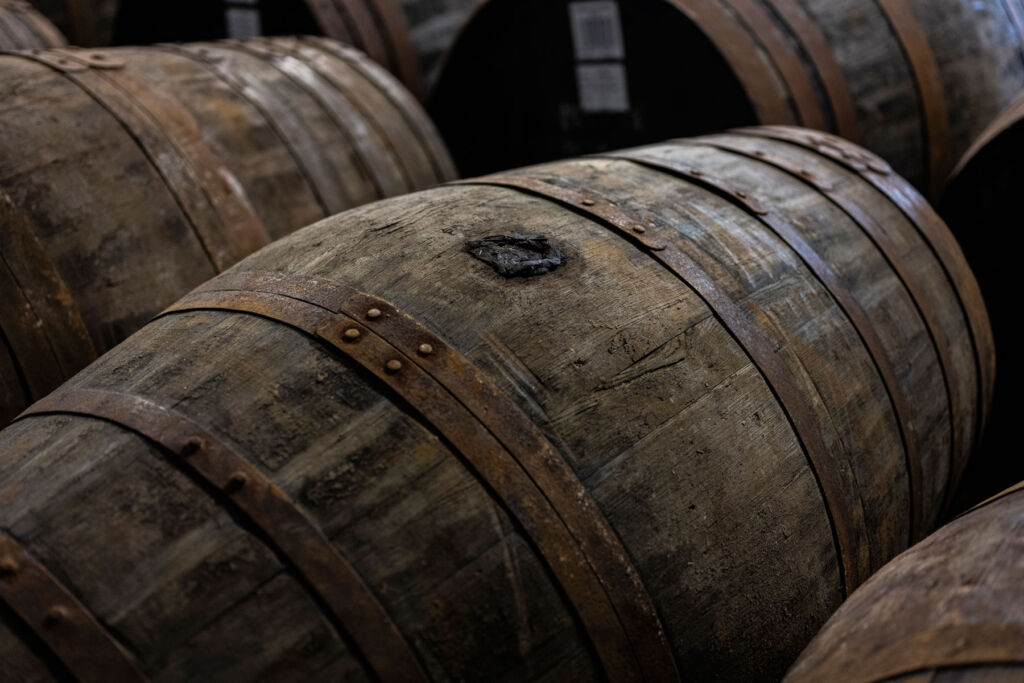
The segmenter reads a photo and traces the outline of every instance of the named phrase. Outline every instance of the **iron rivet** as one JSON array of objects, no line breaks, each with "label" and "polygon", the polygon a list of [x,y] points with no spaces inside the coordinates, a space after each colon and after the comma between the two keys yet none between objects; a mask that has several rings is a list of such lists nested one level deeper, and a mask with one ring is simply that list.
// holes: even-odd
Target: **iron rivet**
[{"label": "iron rivet", "polygon": [[754,150],[753,152],[754,156],[758,157],[762,157],[767,156],[765,152],[761,150]]},{"label": "iron rivet", "polygon": [[224,488],[229,493],[233,493],[238,491],[245,487],[248,482],[248,478],[246,474],[242,472],[236,472],[231,475],[227,484]]},{"label": "iron rivet", "polygon": [[812,177],[812,173],[809,170],[805,169],[800,169],[799,172],[800,175],[808,178]]},{"label": "iron rivet", "polygon": [[194,435],[188,439],[179,451],[179,455],[182,457],[190,457],[205,447],[205,443],[203,439]]},{"label": "iron rivet", "polygon": [[582,205],[587,206],[593,206],[595,203],[595,201],[591,199],[583,199],[581,202]]},{"label": "iron rivet", "polygon": [[635,224],[631,226],[632,231],[639,234],[642,234],[646,232],[646,229],[643,225]]},{"label": "iron rivet", "polygon": [[101,60],[105,59],[105,56],[101,53],[97,53],[91,56],[96,60]]},{"label": "iron rivet", "polygon": [[45,626],[52,628],[56,627],[69,618],[70,614],[66,607],[58,605],[50,608],[44,617],[43,622]]},{"label": "iron rivet", "polygon": [[705,174],[701,171],[696,169],[691,170],[691,175],[699,177],[703,176]]},{"label": "iron rivet", "polygon": [[402,369],[402,362],[396,359],[388,361],[385,365],[385,369],[390,373],[396,373]]},{"label": "iron rivet", "polygon": [[14,575],[19,571],[19,566],[16,560],[10,556],[6,556],[0,559],[0,577],[9,577]]},{"label": "iron rivet", "polygon": [[749,196],[746,192],[742,191],[735,191],[735,196],[740,199],[747,199]]},{"label": "iron rivet", "polygon": [[375,308],[370,308],[366,314],[367,318],[372,319],[376,319],[381,317],[382,313],[379,309]]},{"label": "iron rivet", "polygon": [[361,337],[361,330],[354,328],[349,328],[344,331],[344,337],[346,340],[353,341]]},{"label": "iron rivet", "polygon": [[418,348],[418,352],[422,355],[427,356],[433,353],[434,350],[431,344],[426,343],[422,343]]}]

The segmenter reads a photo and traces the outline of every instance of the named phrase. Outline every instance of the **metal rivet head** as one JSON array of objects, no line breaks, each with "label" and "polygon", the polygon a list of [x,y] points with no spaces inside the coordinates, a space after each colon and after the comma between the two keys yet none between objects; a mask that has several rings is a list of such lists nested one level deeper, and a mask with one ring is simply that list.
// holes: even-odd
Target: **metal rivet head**
[{"label": "metal rivet head", "polygon": [[351,341],[358,340],[361,336],[361,331],[356,328],[349,328],[344,331],[343,335],[346,340]]},{"label": "metal rivet head", "polygon": [[638,224],[634,224],[630,226],[632,231],[638,234],[642,234],[646,232],[646,228],[643,226]]},{"label": "metal rivet head", "polygon": [[382,313],[379,309],[375,308],[371,308],[366,312],[366,317],[370,319],[376,319],[381,317]]},{"label": "metal rivet head", "polygon": [[691,175],[698,177],[700,177],[704,175],[705,174],[701,171],[696,169],[692,169],[694,170],[691,170]]},{"label": "metal rivet head", "polygon": [[765,151],[759,150],[753,150],[753,155],[757,157],[765,157],[766,155]]},{"label": "metal rivet head", "polygon": [[248,476],[243,472],[235,472],[230,477],[224,488],[228,493],[233,493],[239,491],[247,485],[248,481]]},{"label": "metal rivet head", "polygon": [[580,203],[585,206],[591,206],[595,205],[595,201],[591,199],[583,199]]},{"label": "metal rivet head", "polygon": [[178,454],[182,457],[189,457],[200,451],[205,447],[205,443],[203,439],[197,436],[194,436],[189,438],[181,448]]},{"label": "metal rivet head", "polygon": [[385,365],[385,369],[390,373],[396,373],[401,370],[403,366],[402,362],[396,359],[393,359],[388,361]]},{"label": "metal rivet head", "polygon": [[420,355],[427,356],[432,354],[434,350],[433,346],[428,343],[422,343],[418,348],[418,352]]},{"label": "metal rivet head", "polygon": [[97,53],[92,55],[92,58],[96,60],[103,60],[105,59],[105,55],[101,53]]},{"label": "metal rivet head", "polygon": [[812,173],[809,170],[805,169],[801,169],[800,168],[799,173],[801,176],[809,178],[812,177]]},{"label": "metal rivet head", "polygon": [[58,626],[68,620],[70,616],[69,610],[63,606],[57,605],[50,608],[44,617],[43,623],[46,627],[53,628]]},{"label": "metal rivet head", "polygon": [[20,568],[18,563],[12,556],[5,556],[0,559],[0,577],[10,577],[16,574]]},{"label": "metal rivet head", "polygon": [[745,199],[749,198],[749,194],[743,191],[735,191],[735,196],[740,199]]}]

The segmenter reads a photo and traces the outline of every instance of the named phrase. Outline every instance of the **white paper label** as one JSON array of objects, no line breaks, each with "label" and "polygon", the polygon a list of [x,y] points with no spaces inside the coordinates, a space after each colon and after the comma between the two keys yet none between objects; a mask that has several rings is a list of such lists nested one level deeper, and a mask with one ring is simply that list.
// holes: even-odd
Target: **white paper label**
[{"label": "white paper label", "polygon": [[623,64],[581,64],[576,66],[580,108],[583,113],[617,113],[628,112],[630,108],[626,74]]},{"label": "white paper label", "polygon": [[616,0],[590,0],[582,2],[574,2],[569,5],[570,23],[576,58],[579,61],[602,60],[619,60],[625,57],[624,44],[618,6]]},{"label": "white paper label", "polygon": [[225,11],[225,18],[228,37],[235,39],[248,39],[262,35],[261,19],[259,10],[255,7],[228,7]]}]

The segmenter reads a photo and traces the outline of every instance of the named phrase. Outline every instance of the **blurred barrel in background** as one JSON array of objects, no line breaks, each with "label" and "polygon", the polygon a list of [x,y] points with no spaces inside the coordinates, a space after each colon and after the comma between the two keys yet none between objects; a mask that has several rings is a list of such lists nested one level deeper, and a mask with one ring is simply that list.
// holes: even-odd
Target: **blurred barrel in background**
[{"label": "blurred barrel in background", "polygon": [[937,683],[1011,682],[1024,678],[1024,488],[1019,485],[957,519],[886,566],[845,603],[808,648],[785,680],[790,683],[836,680],[864,682]]},{"label": "blurred barrel in background", "polygon": [[91,51],[55,51],[0,55],[0,250],[3,254],[2,348],[0,422],[5,422],[189,290],[272,240],[323,217],[366,202],[427,187],[454,178],[454,169],[432,125],[409,93],[364,55],[326,39],[260,41]]},{"label": "blurred barrel in background", "polygon": [[1024,4],[1019,0],[607,0],[490,0],[475,14],[455,44],[433,94],[430,109],[463,172],[471,175],[573,154],[599,151],[740,125],[786,123],[833,131],[880,154],[902,174],[935,198],[956,158],[1024,85]]},{"label": "blurred barrel in background", "polygon": [[43,49],[65,46],[66,42],[60,32],[48,19],[38,12],[25,0],[0,0],[0,50]]},{"label": "blurred barrel in background", "polygon": [[[74,647],[88,638],[107,666],[164,680],[675,680],[777,679],[847,594],[932,526],[972,447],[992,381],[991,342],[978,289],[947,229],[918,194],[876,157],[833,137],[788,127],[741,131],[488,176],[360,207],[286,237],[197,289],[0,433],[0,515],[7,530],[0,651],[9,670],[31,680],[56,658],[71,672],[96,664]],[[66,620],[82,627],[70,640],[56,639],[44,624]]]},{"label": "blurred barrel in background", "polygon": [[998,351],[1000,370],[991,423],[983,450],[971,470],[963,500],[968,504],[999,491],[1009,482],[1024,479],[1024,460],[1018,456],[1017,437],[1019,395],[1018,390],[1024,378],[1024,367],[1018,354],[1019,324],[1013,275],[1016,271],[1014,249],[1008,246],[1008,237],[1015,234],[1020,223],[1020,199],[1024,184],[1024,170],[1020,164],[1024,154],[1024,98],[1024,93],[992,123],[960,161],[944,191],[939,210],[955,234],[979,280],[989,306]]}]

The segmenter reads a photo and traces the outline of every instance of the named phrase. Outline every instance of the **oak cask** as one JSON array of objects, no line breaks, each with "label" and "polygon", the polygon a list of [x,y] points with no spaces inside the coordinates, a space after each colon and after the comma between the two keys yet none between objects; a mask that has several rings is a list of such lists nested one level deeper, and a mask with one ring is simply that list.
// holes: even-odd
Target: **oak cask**
[{"label": "oak cask", "polygon": [[490,0],[479,10],[459,36],[432,95],[430,109],[463,172],[474,174],[576,154],[600,151],[741,125],[794,124],[832,131],[874,150],[934,199],[955,162],[986,125],[1024,86],[1024,4],[1019,0],[533,0]]},{"label": "oak cask", "polygon": [[325,39],[311,38],[85,51],[26,52],[0,55],[0,276],[3,280],[0,421],[4,423],[192,288],[274,239],[322,218],[366,202],[427,187],[455,177],[450,160],[431,123],[407,90],[359,52]]},{"label": "oak cask", "polygon": [[992,380],[991,340],[977,287],[948,231],[918,193],[876,157],[830,136],[792,128],[761,128],[670,143],[469,180],[352,209],[276,242],[195,290],[0,433],[0,518],[9,538],[0,651],[27,680],[45,677],[45,660],[78,670],[92,665],[38,621],[77,623],[114,666],[159,680],[743,680],[778,678],[849,591],[932,527],[973,446]]},{"label": "oak cask", "polygon": [[66,46],[66,40],[59,30],[44,16],[37,11],[25,0],[0,0],[0,51],[27,49],[44,49]]}]

